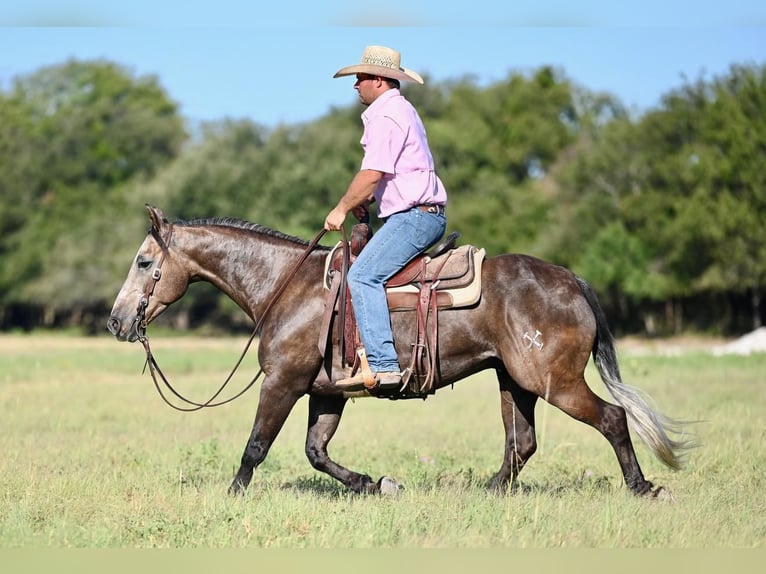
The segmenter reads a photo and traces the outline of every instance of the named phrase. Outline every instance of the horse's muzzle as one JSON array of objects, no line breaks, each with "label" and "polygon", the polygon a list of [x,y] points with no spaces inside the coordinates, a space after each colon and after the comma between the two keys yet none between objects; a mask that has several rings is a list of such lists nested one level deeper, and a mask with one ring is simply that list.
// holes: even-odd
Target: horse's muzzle
[{"label": "horse's muzzle", "polygon": [[138,338],[138,334],[135,329],[132,328],[124,329],[121,322],[117,317],[113,315],[107,320],[106,329],[120,341],[124,341],[135,342]]}]

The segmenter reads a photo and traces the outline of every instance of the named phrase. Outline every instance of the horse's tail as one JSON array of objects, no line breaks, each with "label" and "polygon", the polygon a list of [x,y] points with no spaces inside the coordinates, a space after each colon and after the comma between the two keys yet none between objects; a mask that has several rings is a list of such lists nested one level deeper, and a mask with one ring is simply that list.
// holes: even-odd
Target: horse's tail
[{"label": "horse's tail", "polygon": [[593,312],[598,327],[592,351],[596,367],[609,393],[620,406],[625,410],[630,426],[661,462],[673,469],[677,470],[683,467],[683,455],[686,450],[694,446],[692,439],[674,440],[668,434],[682,434],[682,428],[686,423],[668,418],[650,407],[644,394],[639,390],[626,384],[622,380],[617,359],[614,339],[607,323],[605,315],[591,286],[580,277],[576,277],[579,286]]}]

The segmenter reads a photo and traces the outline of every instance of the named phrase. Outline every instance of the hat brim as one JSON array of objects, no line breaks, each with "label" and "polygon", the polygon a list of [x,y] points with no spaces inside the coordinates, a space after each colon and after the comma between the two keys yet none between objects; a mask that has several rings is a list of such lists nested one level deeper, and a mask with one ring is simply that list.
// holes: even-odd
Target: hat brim
[{"label": "hat brim", "polygon": [[336,72],[332,77],[335,78],[353,75],[361,73],[388,78],[395,79],[400,81],[424,84],[424,80],[420,75],[413,71],[405,68],[395,69],[383,66],[379,66],[371,64],[357,64],[342,68]]}]

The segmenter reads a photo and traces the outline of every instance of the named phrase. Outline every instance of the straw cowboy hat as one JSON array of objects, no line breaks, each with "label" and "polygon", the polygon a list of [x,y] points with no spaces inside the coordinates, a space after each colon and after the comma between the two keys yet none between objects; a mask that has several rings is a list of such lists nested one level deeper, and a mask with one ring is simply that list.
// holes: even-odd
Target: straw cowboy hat
[{"label": "straw cowboy hat", "polygon": [[401,67],[401,55],[398,51],[382,46],[367,46],[364,50],[360,64],[353,65],[342,68],[334,74],[333,78],[352,75],[360,73],[394,79],[407,82],[413,82],[424,85],[424,79],[414,71]]}]

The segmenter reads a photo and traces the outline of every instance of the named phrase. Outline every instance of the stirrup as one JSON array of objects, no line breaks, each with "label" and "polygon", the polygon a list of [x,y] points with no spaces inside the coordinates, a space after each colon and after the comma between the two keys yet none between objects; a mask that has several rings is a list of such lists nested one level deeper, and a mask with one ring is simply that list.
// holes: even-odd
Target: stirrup
[{"label": "stirrup", "polygon": [[336,381],[334,385],[341,387],[347,387],[355,389],[361,385],[361,388],[372,389],[378,384],[369,366],[364,347],[359,347],[356,351],[360,364],[359,372],[354,376]]}]

